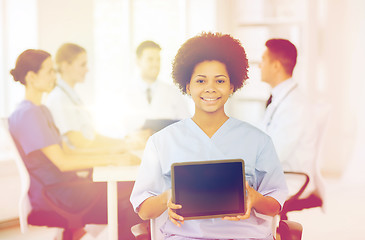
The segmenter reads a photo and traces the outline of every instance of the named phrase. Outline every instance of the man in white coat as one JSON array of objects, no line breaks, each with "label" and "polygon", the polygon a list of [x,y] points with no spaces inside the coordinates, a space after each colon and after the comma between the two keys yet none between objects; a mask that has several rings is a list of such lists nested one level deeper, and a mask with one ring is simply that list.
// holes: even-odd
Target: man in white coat
[{"label": "man in white coat", "polygon": [[[160,80],[158,77],[160,70],[160,56],[161,48],[157,43],[148,40],[141,43],[136,49],[137,63],[139,70],[140,70],[138,79],[131,81],[123,91],[124,104],[122,108],[125,115],[123,120],[128,130],[137,130],[145,124],[147,120],[167,120],[164,122],[172,122],[168,120],[179,120],[190,117],[187,100],[179,93],[179,89],[171,84],[171,85]],[[160,127],[155,122],[152,127]]]},{"label": "man in white coat", "polygon": [[[285,39],[271,39],[266,42],[266,49],[262,57],[262,61],[260,65],[262,81],[268,83],[272,88],[271,95],[267,102],[267,106],[261,126],[262,130],[271,136],[278,155],[283,167],[284,171],[305,172],[310,178],[309,184],[301,197],[307,199],[300,202],[292,203],[297,206],[285,206],[292,210],[303,207],[297,205],[310,205],[309,207],[322,204],[321,200],[313,193],[317,188],[314,180],[316,177],[316,160],[318,153],[319,132],[314,106],[301,90],[298,84],[292,77],[297,57],[297,49],[291,42]],[[294,192],[298,191],[299,186],[305,181],[292,181],[288,180],[289,189],[295,189]]]}]

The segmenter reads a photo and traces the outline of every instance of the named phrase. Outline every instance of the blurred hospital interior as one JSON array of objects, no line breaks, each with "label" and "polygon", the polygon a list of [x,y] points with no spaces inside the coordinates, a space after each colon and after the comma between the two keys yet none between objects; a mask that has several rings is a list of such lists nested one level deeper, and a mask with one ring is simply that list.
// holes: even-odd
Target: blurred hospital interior
[{"label": "blurred hospital interior", "polygon": [[[123,104],[133,106],[133,102],[120,104],[121,94],[138,75],[135,52],[139,43],[146,40],[153,40],[161,46],[161,68],[158,79],[172,85],[171,70],[172,61],[181,44],[191,37],[205,31],[228,33],[240,40],[246,51],[249,62],[249,79],[244,87],[229,99],[227,110],[230,116],[255,124],[259,121],[265,110],[265,103],[270,94],[270,86],[261,81],[259,67],[266,40],[273,38],[286,38],[297,46],[298,58],[293,77],[300,84],[311,99],[325,104],[330,107],[330,113],[320,150],[319,165],[321,174],[325,181],[326,195],[323,208],[315,208],[289,214],[289,219],[303,224],[303,240],[330,239],[362,239],[361,224],[365,210],[363,204],[365,200],[365,112],[363,96],[365,92],[365,1],[361,0],[162,0],[0,0],[0,118],[7,118],[24,96],[24,89],[13,81],[9,72],[14,66],[17,56],[27,48],[42,49],[54,55],[59,46],[68,42],[75,43],[86,48],[88,56],[88,71],[85,82],[76,86],[77,91],[94,117],[94,124],[99,131],[114,137],[124,136],[128,130],[119,120],[123,113]],[[20,194],[20,178],[14,161],[8,151],[7,142],[0,136],[0,239],[53,239],[58,229],[32,226],[26,235],[20,232],[18,220],[18,202]],[[82,239],[106,239],[103,231],[98,237],[86,236]],[[186,96],[190,109],[193,114],[193,102]]]}]

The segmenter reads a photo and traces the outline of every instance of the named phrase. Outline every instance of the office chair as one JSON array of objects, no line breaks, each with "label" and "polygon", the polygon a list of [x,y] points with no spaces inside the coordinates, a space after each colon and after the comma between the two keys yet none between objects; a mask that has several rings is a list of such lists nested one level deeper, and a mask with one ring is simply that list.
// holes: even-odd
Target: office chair
[{"label": "office chair", "polygon": [[22,233],[26,233],[28,230],[27,217],[31,210],[30,202],[28,196],[28,192],[30,184],[30,179],[24,164],[21,158],[10,134],[8,128],[8,123],[6,118],[2,118],[0,128],[2,132],[2,136],[4,136],[6,141],[9,143],[9,151],[11,152],[11,156],[15,161],[18,170],[20,174],[20,184],[21,186],[20,197],[18,205],[19,219],[21,231]]},{"label": "office chair", "polygon": [[85,182],[60,183],[47,186],[43,188],[42,193],[45,200],[52,209],[54,211],[47,211],[33,210],[30,203],[28,195],[30,184],[30,175],[19,153],[15,143],[9,131],[8,125],[8,121],[6,118],[2,118],[0,127],[4,130],[4,134],[11,146],[11,150],[19,172],[21,183],[21,192],[18,206],[20,227],[22,233],[26,233],[28,229],[28,224],[38,226],[58,227],[64,229],[62,236],[63,240],[76,240],[81,238],[85,233],[84,229],[83,216],[92,209],[101,197],[101,194],[81,210],[76,212],[72,212],[62,208],[54,203],[48,195],[49,192],[60,187],[72,186],[85,184]]},{"label": "office chair", "polygon": [[[288,215],[287,217],[288,212],[296,211],[300,211],[306,209],[318,207],[324,207],[325,188],[323,179],[320,172],[320,149],[322,148],[324,136],[326,132],[331,109],[327,104],[321,103],[317,103],[314,107],[314,115],[316,120],[312,126],[314,131],[318,132],[316,141],[317,147],[315,155],[315,159],[313,165],[314,171],[312,179],[307,174],[303,172],[287,171],[284,172],[286,176],[290,177],[291,176],[302,178],[303,183],[298,189],[298,191],[287,199],[280,214],[280,220],[288,220]],[[315,189],[311,192],[306,194],[306,197],[302,197],[302,196],[311,180],[313,182]]]},{"label": "office chair", "polygon": [[[149,223],[147,222],[142,223],[132,226],[131,230],[136,240],[162,240],[163,238],[162,233],[158,230],[162,225],[164,220],[167,219],[167,212],[165,211],[159,218],[155,219],[151,219]],[[301,240],[302,234],[303,229],[301,224],[299,223],[287,220],[281,220],[279,224],[277,231],[278,234],[280,234],[280,240]]]}]

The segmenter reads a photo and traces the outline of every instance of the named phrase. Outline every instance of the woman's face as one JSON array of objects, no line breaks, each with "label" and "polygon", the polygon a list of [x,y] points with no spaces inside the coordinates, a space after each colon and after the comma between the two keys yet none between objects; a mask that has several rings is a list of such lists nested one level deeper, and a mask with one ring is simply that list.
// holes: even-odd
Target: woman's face
[{"label": "woman's face", "polygon": [[76,57],[71,63],[66,63],[66,69],[64,69],[65,73],[63,74],[67,74],[75,83],[79,83],[84,82],[86,75],[87,71],[88,73],[87,60],[87,56],[86,52],[80,52]]},{"label": "woman's face", "polygon": [[38,72],[34,74],[34,77],[31,83],[36,90],[43,92],[48,92],[52,91],[55,86],[56,82],[56,75],[51,57],[48,57],[48,58],[44,60]]},{"label": "woman's face", "polygon": [[190,82],[187,86],[187,92],[192,98],[195,104],[195,110],[197,114],[198,111],[207,113],[224,112],[224,105],[232,92],[233,94],[234,86],[230,82],[229,74],[228,73],[225,64],[215,60],[210,61],[205,61],[200,63],[196,65],[193,71]]}]

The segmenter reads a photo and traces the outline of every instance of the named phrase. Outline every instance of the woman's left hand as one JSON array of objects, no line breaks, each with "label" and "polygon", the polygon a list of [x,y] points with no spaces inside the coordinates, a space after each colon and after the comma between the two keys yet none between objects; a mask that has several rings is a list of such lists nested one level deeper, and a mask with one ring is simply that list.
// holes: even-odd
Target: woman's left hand
[{"label": "woman's left hand", "polygon": [[247,198],[246,211],[244,215],[230,216],[226,216],[221,219],[225,220],[236,221],[247,219],[250,217],[251,210],[253,205],[253,198],[256,191],[251,187],[249,185],[247,181],[246,182]]},{"label": "woman's left hand", "polygon": [[170,189],[164,193],[167,193],[167,210],[170,221],[176,225],[176,226],[181,227],[181,224],[184,224],[184,218],[176,213],[177,208],[178,209],[181,209],[182,207],[181,205],[175,204],[172,202],[171,193],[171,189]]}]

